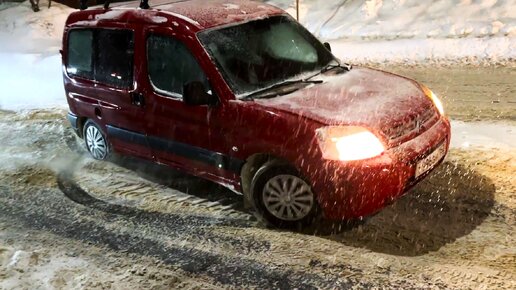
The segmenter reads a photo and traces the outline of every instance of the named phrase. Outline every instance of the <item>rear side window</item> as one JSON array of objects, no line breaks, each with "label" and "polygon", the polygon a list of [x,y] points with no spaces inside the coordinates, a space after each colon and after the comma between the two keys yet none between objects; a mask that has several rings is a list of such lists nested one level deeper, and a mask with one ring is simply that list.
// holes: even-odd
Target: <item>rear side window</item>
[{"label": "rear side window", "polygon": [[94,80],[104,84],[119,88],[131,88],[133,79],[134,47],[133,32],[129,30],[113,29],[76,29],[69,32],[68,48],[67,72],[71,75]]},{"label": "rear side window", "polygon": [[183,91],[183,86],[188,83],[194,81],[200,81],[208,88],[209,86],[208,81],[203,71],[196,60],[183,43],[170,37],[155,35],[150,35],[147,41],[148,72],[152,84],[157,91],[170,95],[182,97]]},{"label": "rear side window", "polygon": [[95,78],[97,81],[117,87],[128,88],[132,86],[133,74],[134,44],[132,31],[124,30],[99,30],[97,33],[97,42],[95,69]]},{"label": "rear side window", "polygon": [[73,30],[69,33],[67,71],[69,75],[74,75],[86,78],[93,79],[93,30]]}]

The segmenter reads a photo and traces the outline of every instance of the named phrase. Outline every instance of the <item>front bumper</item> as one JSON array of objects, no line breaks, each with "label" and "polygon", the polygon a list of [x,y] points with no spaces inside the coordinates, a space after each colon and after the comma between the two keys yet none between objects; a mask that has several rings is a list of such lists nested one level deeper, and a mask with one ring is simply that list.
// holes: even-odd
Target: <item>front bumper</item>
[{"label": "front bumper", "polygon": [[374,214],[400,196],[425,177],[436,167],[441,163],[444,157],[432,168],[422,175],[415,178],[416,163],[426,157],[444,142],[447,152],[449,148],[450,136],[450,122],[445,118],[441,118],[438,122],[420,135],[396,147],[389,149],[379,157],[366,160],[347,162],[324,160],[321,168],[311,177],[313,189],[317,193],[319,203],[326,218],[336,220],[357,218]]}]

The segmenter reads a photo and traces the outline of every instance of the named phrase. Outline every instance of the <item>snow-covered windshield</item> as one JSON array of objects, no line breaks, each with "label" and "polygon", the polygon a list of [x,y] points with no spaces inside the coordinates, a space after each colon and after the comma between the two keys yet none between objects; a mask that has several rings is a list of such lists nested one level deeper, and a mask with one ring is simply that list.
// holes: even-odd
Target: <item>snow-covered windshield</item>
[{"label": "snow-covered windshield", "polygon": [[315,71],[320,69],[334,59],[333,55],[311,34],[293,19],[287,16],[277,16],[244,23],[228,27],[200,32],[198,36],[201,42],[224,75],[235,94],[240,95],[259,90],[304,73]]}]

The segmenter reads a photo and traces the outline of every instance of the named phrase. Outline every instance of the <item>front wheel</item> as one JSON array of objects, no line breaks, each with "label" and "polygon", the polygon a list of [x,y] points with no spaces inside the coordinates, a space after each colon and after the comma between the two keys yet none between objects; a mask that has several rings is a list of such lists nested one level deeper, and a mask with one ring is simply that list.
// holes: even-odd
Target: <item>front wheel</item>
[{"label": "front wheel", "polygon": [[83,134],[87,149],[93,158],[99,160],[105,160],[109,157],[110,153],[110,148],[107,139],[104,134],[101,130],[99,126],[89,119],[84,126],[84,130]]},{"label": "front wheel", "polygon": [[319,210],[316,198],[309,184],[298,174],[296,170],[289,166],[275,161],[271,161],[263,165],[255,174],[251,187],[253,195],[253,200],[258,217],[270,225],[282,228],[298,228],[307,226],[313,222]]}]

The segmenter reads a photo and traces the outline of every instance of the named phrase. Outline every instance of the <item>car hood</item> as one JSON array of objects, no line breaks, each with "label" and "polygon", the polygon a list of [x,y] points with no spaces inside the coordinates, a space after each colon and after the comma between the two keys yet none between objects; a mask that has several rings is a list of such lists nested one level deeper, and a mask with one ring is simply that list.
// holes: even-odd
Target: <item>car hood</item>
[{"label": "car hood", "polygon": [[400,125],[414,119],[423,114],[428,114],[428,111],[435,112],[432,103],[415,81],[388,72],[362,67],[354,67],[351,71],[334,76],[321,76],[323,83],[309,86],[290,94],[268,99],[256,99],[256,103],[266,107],[282,110],[310,118],[324,124],[331,125],[355,125],[364,126],[380,132],[386,132],[391,127]]}]

